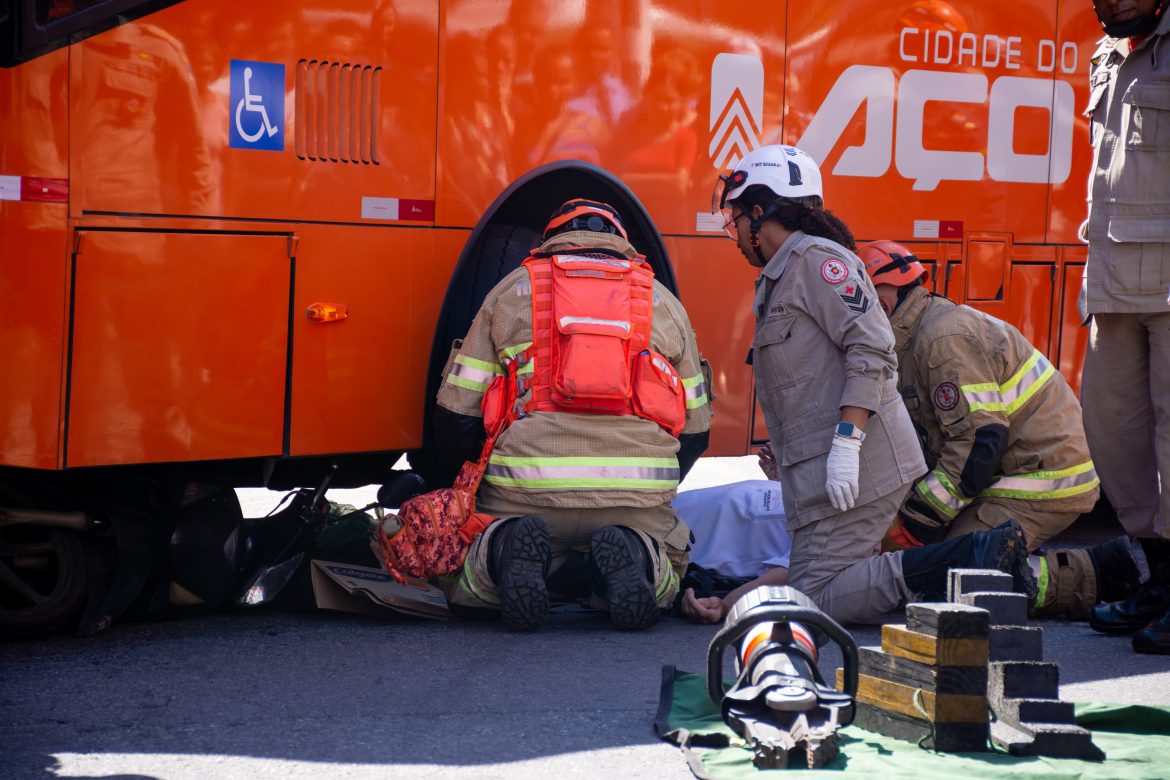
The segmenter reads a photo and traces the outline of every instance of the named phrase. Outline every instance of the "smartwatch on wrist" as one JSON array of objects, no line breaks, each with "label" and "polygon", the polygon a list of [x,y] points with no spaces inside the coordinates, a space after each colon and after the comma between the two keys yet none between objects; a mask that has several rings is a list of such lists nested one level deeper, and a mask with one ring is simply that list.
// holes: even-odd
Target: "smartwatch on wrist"
[{"label": "smartwatch on wrist", "polygon": [[839,422],[836,426],[834,430],[835,435],[843,438],[852,439],[863,442],[865,438],[864,432],[854,424],[846,422]]}]

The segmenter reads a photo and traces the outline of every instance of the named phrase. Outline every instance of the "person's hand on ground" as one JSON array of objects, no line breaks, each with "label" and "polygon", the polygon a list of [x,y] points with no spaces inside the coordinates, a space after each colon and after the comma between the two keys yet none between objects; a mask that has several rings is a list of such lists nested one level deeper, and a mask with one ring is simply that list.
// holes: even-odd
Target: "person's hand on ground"
[{"label": "person's hand on ground", "polygon": [[727,609],[722,598],[716,597],[697,598],[693,588],[688,588],[684,594],[682,602],[682,612],[693,622],[704,624],[711,624],[720,622],[725,616]]}]

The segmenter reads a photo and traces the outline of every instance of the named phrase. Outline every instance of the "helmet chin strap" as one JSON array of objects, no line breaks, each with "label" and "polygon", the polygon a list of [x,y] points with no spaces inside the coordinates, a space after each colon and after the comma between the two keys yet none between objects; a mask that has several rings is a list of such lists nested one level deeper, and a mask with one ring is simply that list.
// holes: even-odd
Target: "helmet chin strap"
[{"label": "helmet chin strap", "polygon": [[767,264],[768,260],[763,254],[760,248],[760,244],[758,234],[758,230],[760,226],[760,220],[752,220],[750,224],[751,233],[750,234],[750,243],[755,254],[762,266]]},{"label": "helmet chin strap", "polygon": [[1140,37],[1148,34],[1156,28],[1162,14],[1166,10],[1167,4],[1164,0],[1151,13],[1133,18],[1126,21],[1113,24],[1106,24],[1102,21],[1102,26],[1107,35],[1114,38],[1121,38]]},{"label": "helmet chin strap", "polygon": [[758,218],[752,218],[750,222],[750,242],[754,252],[761,264],[761,266],[766,265],[770,258],[766,258],[760,248],[760,244],[758,236],[758,232],[764,221],[777,211],[781,204],[780,198],[774,200],[763,210]]}]

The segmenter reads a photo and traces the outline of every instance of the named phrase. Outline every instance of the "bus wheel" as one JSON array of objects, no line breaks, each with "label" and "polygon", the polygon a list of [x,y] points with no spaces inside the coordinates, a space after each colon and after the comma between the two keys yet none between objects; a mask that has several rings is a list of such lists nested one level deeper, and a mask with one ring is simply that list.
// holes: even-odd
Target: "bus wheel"
[{"label": "bus wheel", "polygon": [[0,525],[0,637],[26,637],[49,633],[62,627],[77,617],[87,598],[87,568],[83,543],[76,532],[62,528],[22,524]]}]

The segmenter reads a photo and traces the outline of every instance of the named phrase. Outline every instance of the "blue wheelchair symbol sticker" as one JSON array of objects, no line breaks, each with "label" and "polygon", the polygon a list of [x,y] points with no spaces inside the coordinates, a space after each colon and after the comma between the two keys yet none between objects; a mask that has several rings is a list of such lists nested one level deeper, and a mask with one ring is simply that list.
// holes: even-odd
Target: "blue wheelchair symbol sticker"
[{"label": "blue wheelchair symbol sticker", "polygon": [[285,68],[283,64],[232,59],[230,65],[230,79],[229,146],[233,148],[284,151],[284,132]]}]

